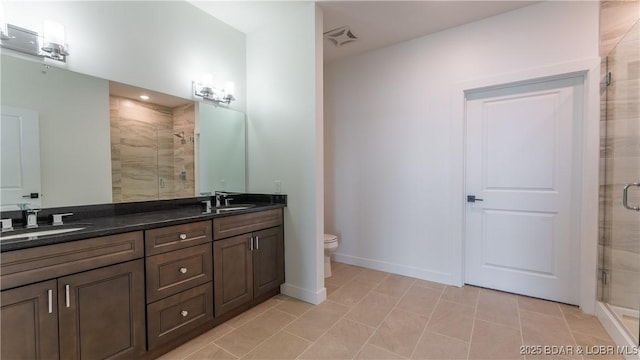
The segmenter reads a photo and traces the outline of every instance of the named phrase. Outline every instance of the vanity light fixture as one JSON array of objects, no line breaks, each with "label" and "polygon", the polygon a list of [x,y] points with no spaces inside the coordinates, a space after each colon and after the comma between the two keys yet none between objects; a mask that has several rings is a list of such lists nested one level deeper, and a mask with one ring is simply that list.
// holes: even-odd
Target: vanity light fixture
[{"label": "vanity light fixture", "polygon": [[213,84],[213,79],[212,74],[204,73],[200,82],[193,81],[194,95],[198,97],[218,103],[230,104],[232,101],[236,100],[234,96],[235,87],[233,82],[226,82],[224,89],[216,88]]},{"label": "vanity light fixture", "polygon": [[8,35],[8,31],[6,22],[5,17],[5,13],[3,4],[0,1],[0,39],[2,40],[6,40],[10,39]]},{"label": "vanity light fixture", "polygon": [[37,32],[10,24],[1,24],[0,35],[0,46],[4,48],[34,56],[50,58],[57,61],[66,62],[66,58],[69,54],[65,42],[64,27],[60,24],[49,21],[45,21],[45,28],[44,37],[40,36]]},{"label": "vanity light fixture", "polygon": [[52,21],[46,20],[44,24],[44,41],[41,50],[44,51],[43,55],[56,60],[66,62],[66,58],[69,54],[66,49],[65,38],[65,31],[63,25]]}]

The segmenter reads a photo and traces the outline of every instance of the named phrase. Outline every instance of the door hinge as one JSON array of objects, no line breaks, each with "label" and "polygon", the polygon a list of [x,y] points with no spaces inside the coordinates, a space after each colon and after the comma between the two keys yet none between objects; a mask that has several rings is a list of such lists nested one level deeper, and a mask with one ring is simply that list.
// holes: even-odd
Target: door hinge
[{"label": "door hinge", "polygon": [[601,281],[603,285],[607,285],[608,281],[608,275],[606,271],[602,271],[601,274]]},{"label": "door hinge", "polygon": [[612,82],[612,73],[608,71],[605,77],[605,84],[606,86],[610,86]]}]

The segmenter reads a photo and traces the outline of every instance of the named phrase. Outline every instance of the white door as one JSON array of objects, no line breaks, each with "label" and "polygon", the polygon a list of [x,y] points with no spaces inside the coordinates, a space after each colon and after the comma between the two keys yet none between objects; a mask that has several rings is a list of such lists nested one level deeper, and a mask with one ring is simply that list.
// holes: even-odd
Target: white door
[{"label": "white door", "polygon": [[580,132],[583,113],[583,77],[572,77],[466,93],[466,189],[467,195],[465,241],[465,283],[572,304],[579,303],[579,245],[578,241],[580,178]]},{"label": "white door", "polygon": [[19,209],[19,204],[28,204],[32,207],[39,208],[41,204],[40,152],[39,147],[39,120],[37,111],[28,109],[3,106],[1,110],[0,136],[0,208],[5,211]]}]

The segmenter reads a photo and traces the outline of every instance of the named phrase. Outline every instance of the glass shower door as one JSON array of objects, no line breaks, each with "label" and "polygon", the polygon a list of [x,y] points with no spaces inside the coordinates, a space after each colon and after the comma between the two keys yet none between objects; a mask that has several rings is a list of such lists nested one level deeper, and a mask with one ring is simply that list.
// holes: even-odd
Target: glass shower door
[{"label": "glass shower door", "polygon": [[640,36],[640,29],[637,22],[606,59],[606,64],[602,127],[602,169],[600,258],[602,274],[600,285],[600,296],[631,336],[639,343],[640,333],[640,325],[638,318],[640,307]]}]

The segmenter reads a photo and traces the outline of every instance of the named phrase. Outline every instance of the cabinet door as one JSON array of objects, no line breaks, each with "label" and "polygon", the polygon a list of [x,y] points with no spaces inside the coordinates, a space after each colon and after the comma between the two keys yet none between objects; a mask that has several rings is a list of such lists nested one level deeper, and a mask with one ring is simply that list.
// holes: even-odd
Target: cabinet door
[{"label": "cabinet door", "polygon": [[281,226],[260,231],[253,233],[255,247],[253,252],[254,266],[254,298],[260,295],[277,288],[284,282],[284,245],[283,230]]},{"label": "cabinet door", "polygon": [[214,271],[214,293],[215,317],[219,316],[231,310],[252,300],[253,298],[253,272],[252,253],[250,250],[251,238],[251,234],[246,234],[218,241],[214,241],[213,251]]},{"label": "cabinet door", "polygon": [[143,260],[141,259],[69,276],[58,279],[59,324],[60,334],[60,354],[62,359],[104,359],[133,358],[145,353],[145,330],[144,271]]},{"label": "cabinet door", "polygon": [[2,305],[0,309],[1,337],[1,347],[0,358],[5,359],[58,359],[58,322],[57,301],[55,294],[57,289],[56,280],[52,280],[0,292],[0,301]]}]

